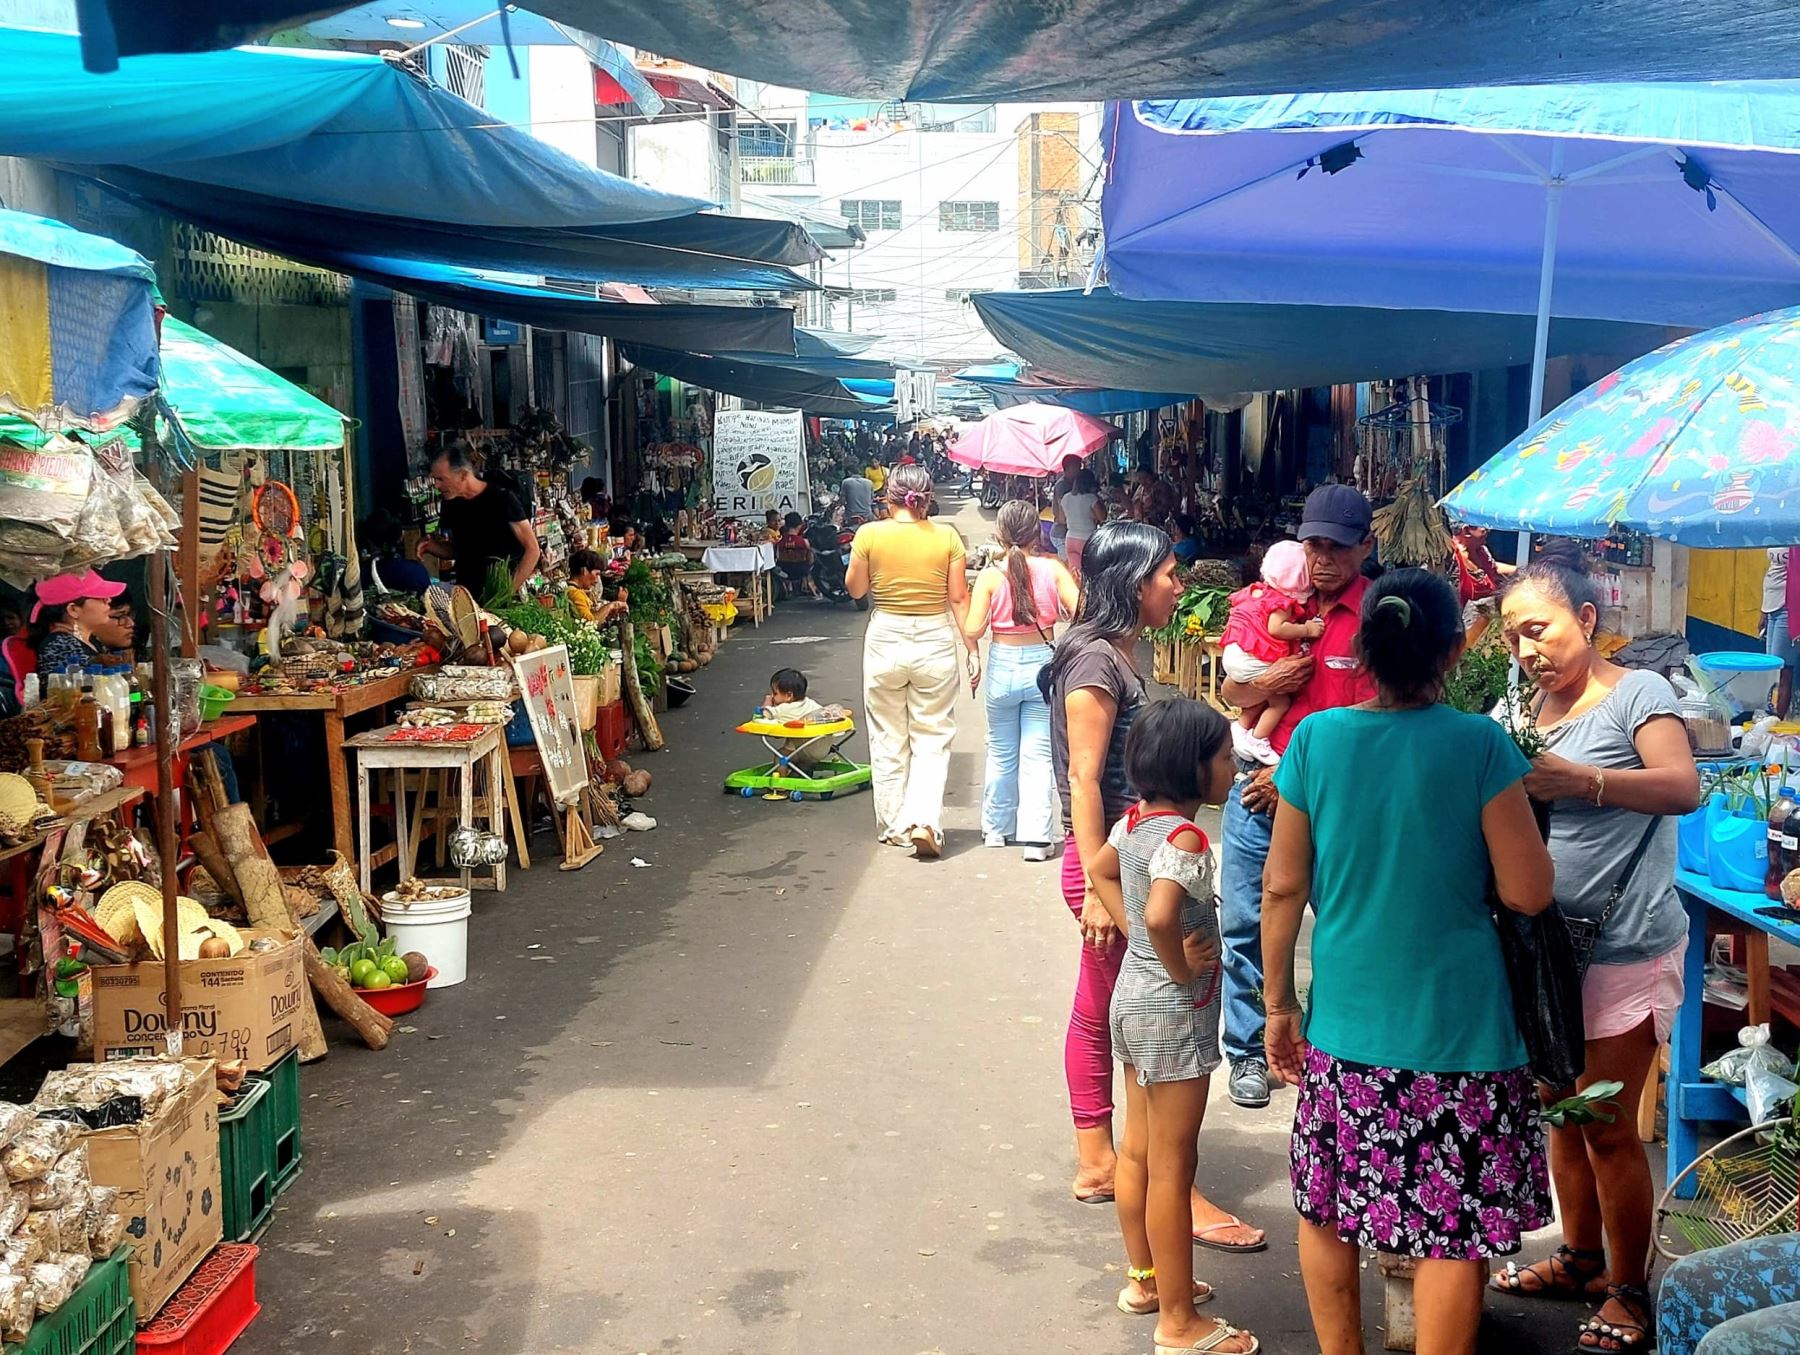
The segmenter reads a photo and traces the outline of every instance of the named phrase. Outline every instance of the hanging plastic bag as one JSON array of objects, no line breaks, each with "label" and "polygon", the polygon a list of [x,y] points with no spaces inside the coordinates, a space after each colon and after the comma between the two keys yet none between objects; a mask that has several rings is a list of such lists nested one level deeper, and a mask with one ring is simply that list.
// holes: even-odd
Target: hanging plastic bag
[{"label": "hanging plastic bag", "polygon": [[1793,1078],[1795,1066],[1770,1044],[1771,1034],[1769,1024],[1742,1027],[1738,1034],[1739,1046],[1701,1068],[1702,1076],[1734,1086],[1747,1086],[1747,1075],[1754,1070],[1772,1073],[1783,1078]]}]

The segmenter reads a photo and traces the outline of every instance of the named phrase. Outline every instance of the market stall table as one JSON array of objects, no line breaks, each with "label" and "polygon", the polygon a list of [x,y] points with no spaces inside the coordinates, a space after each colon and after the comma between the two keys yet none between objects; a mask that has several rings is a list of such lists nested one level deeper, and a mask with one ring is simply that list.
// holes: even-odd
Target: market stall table
[{"label": "market stall table", "polygon": [[[232,704],[233,714],[318,713],[322,720],[330,792],[333,844],[346,860],[355,860],[354,826],[347,755],[345,722],[352,717],[409,698],[412,677],[435,670],[432,666],[408,669],[392,676],[341,688],[280,694],[266,693],[240,694]],[[278,830],[265,833],[265,841],[275,841],[285,834]]]},{"label": "market stall table", "polygon": [[[255,727],[256,717],[234,713],[206,723],[179,743],[171,760],[173,786],[178,798],[176,819],[179,842],[184,855],[194,825],[190,807],[185,792],[191,752],[224,740],[231,735]],[[153,744],[130,748],[102,760],[123,772],[123,786],[140,788],[147,795],[154,796],[157,790],[156,749]]]},{"label": "market stall table", "polygon": [[1768,944],[1771,936],[1800,946],[1800,925],[1759,914],[1758,910],[1776,906],[1764,894],[1725,890],[1712,885],[1706,877],[1678,869],[1675,883],[1688,914],[1689,934],[1684,963],[1684,996],[1672,1029],[1667,1090],[1668,1148],[1666,1177],[1671,1184],[1699,1155],[1699,1126],[1706,1121],[1736,1122],[1746,1118],[1743,1090],[1701,1077],[1705,969],[1709,921],[1722,921],[1747,934],[1745,965],[1748,982],[1747,1025],[1769,1022],[1772,1003]]},{"label": "market stall table", "polygon": [[[505,789],[509,773],[503,725],[492,725],[469,739],[395,740],[396,727],[382,728],[355,736],[344,746],[357,754],[358,822],[364,850],[358,858],[361,888],[368,893],[373,870],[398,858],[402,880],[414,876],[420,837],[419,826],[426,812],[424,782],[419,789],[414,822],[409,832],[406,804],[406,773],[414,771],[452,771],[460,773],[459,823],[472,826],[476,818],[475,775],[485,767],[487,774],[485,802],[488,831],[505,839]],[[382,769],[395,772],[394,807],[395,842],[379,849],[372,847],[370,775]],[[491,885],[498,892],[506,889],[506,868],[504,859],[493,866]],[[472,869],[462,868],[461,881],[465,890],[472,886]]]},{"label": "market stall table", "polygon": [[742,575],[749,587],[740,590],[740,598],[747,598],[753,624],[759,626],[761,620],[772,612],[774,601],[773,577],[777,564],[773,542],[763,542],[744,545],[715,544],[704,551],[701,560],[705,567],[716,574]]},{"label": "market stall table", "polygon": [[142,787],[126,785],[92,797],[76,807],[47,829],[17,843],[0,848],[0,868],[4,869],[9,897],[0,913],[0,929],[17,935],[23,924],[26,906],[32,891],[32,871],[34,856],[52,834],[84,822],[88,822],[133,805],[147,794]]}]

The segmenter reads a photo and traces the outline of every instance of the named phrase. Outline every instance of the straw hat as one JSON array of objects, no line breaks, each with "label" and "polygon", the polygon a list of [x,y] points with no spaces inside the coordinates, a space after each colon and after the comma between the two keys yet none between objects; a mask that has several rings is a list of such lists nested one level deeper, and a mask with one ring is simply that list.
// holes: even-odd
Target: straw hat
[{"label": "straw hat", "polygon": [[20,824],[29,824],[36,818],[38,807],[38,798],[30,782],[23,776],[10,773],[0,773],[0,815],[11,819]]},{"label": "straw hat", "polygon": [[94,912],[96,923],[123,945],[129,946],[143,936],[138,923],[136,905],[144,904],[155,910],[155,915],[160,917],[161,895],[158,889],[143,881],[125,881],[114,885],[103,893],[96,904]]}]

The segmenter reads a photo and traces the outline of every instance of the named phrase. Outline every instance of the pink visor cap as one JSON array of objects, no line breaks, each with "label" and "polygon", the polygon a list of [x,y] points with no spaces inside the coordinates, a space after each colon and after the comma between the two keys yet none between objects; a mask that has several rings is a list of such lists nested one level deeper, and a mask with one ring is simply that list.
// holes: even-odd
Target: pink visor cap
[{"label": "pink visor cap", "polygon": [[36,590],[37,601],[32,610],[31,619],[35,620],[45,606],[58,608],[84,598],[112,599],[126,591],[126,584],[106,580],[95,571],[91,570],[67,574],[37,583]]}]

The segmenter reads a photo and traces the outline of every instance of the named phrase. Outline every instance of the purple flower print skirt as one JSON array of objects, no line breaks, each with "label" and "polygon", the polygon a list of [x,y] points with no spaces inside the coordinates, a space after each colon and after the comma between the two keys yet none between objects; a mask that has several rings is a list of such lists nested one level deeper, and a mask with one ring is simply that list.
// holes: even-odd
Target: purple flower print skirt
[{"label": "purple flower print skirt", "polygon": [[1426,1073],[1343,1062],[1314,1047],[1308,1050],[1290,1146],[1291,1176],[1297,1210],[1305,1219],[1365,1248],[1420,1258],[1472,1260],[1517,1253],[1524,1233],[1546,1226],[1552,1213],[1537,1090],[1525,1067],[1498,1073]]}]

